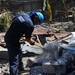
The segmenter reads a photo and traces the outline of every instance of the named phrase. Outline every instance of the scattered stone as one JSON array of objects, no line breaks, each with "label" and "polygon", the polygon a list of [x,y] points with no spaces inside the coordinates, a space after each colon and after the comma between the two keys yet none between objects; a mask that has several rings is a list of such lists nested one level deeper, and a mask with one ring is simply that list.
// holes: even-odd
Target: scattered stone
[{"label": "scattered stone", "polygon": [[36,67],[32,67],[29,75],[43,75],[42,66],[34,66]]}]

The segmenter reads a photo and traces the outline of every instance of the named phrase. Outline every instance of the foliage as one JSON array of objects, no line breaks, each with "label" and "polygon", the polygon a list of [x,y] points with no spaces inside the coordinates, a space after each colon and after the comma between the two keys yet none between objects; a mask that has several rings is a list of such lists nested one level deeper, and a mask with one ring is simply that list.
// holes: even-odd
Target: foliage
[{"label": "foliage", "polygon": [[58,31],[64,31],[64,28],[62,26],[59,26],[56,28],[60,30]]},{"label": "foliage", "polygon": [[71,9],[72,11],[72,13],[75,17],[75,7],[72,7]]},{"label": "foliage", "polygon": [[16,14],[24,13],[24,11],[20,11]]},{"label": "foliage", "polygon": [[11,18],[10,13],[8,10],[3,10],[0,15],[0,32],[2,32],[6,31],[9,27],[11,22]]}]

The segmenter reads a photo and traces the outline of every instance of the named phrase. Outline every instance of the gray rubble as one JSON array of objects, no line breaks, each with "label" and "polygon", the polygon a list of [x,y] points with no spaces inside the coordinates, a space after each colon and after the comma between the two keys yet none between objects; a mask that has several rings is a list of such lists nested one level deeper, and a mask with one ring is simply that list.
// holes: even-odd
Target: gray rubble
[{"label": "gray rubble", "polygon": [[[20,75],[50,75],[54,74],[59,75],[63,74],[64,75],[67,69],[66,66],[67,68],[69,61],[71,64],[75,64],[71,62],[75,62],[74,59],[75,61],[75,44],[74,40],[75,34],[73,31],[73,36],[70,41],[64,40],[68,42],[67,44],[63,42],[61,43],[62,42],[57,42],[53,41],[52,43],[52,41],[48,42],[43,46],[45,47],[30,46],[23,44],[21,46],[23,53],[25,54],[29,52],[32,53],[30,52],[37,54],[38,54],[38,56],[30,57],[23,57],[23,62],[25,66],[26,67],[30,67],[30,69],[31,69],[29,73],[24,73]],[[1,49],[0,53],[2,53],[1,56],[0,69],[0,73],[3,75],[5,72],[5,75],[8,75],[9,73],[9,68],[8,59],[5,58],[8,58],[7,49],[2,47],[0,47],[0,51]],[[73,72],[72,70],[69,74],[68,72],[68,75],[74,75],[75,73],[74,69]],[[62,47],[62,52],[61,56],[59,56],[60,47]],[[72,67],[70,69],[75,66],[68,65]],[[3,50],[3,51],[1,50],[2,48]]]},{"label": "gray rubble", "polygon": [[[40,56],[33,59],[29,59],[31,60],[29,64],[32,62],[34,62],[30,65],[36,64],[34,63],[39,63],[37,64],[42,63],[42,67],[43,73],[47,74],[51,75],[49,74],[54,74],[58,75],[65,74],[65,73],[67,69],[66,67],[69,66],[71,66],[71,68],[75,66],[68,65],[69,61],[72,65],[72,62],[75,62],[74,59],[75,61],[75,56],[74,58],[75,54],[75,45],[73,40],[75,39],[71,39],[68,44],[55,42],[47,43],[43,48],[43,54]],[[61,46],[63,50],[61,57],[60,55],[59,57],[59,51]],[[74,71],[73,73],[69,73],[73,75],[74,75]],[[74,34],[73,37],[71,38],[74,38]]]}]

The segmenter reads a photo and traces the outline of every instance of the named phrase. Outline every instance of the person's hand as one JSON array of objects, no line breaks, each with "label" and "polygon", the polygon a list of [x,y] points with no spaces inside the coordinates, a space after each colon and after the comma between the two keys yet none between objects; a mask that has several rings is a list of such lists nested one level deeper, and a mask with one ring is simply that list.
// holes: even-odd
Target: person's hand
[{"label": "person's hand", "polygon": [[30,45],[35,45],[35,42],[31,41]]},{"label": "person's hand", "polygon": [[30,39],[26,39],[25,41],[27,41],[30,45],[34,45],[36,43]]}]

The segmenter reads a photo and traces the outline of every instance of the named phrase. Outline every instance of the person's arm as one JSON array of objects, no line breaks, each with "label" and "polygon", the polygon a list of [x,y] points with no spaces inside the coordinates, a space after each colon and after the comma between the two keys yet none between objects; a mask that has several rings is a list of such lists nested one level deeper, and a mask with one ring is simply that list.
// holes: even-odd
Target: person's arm
[{"label": "person's arm", "polygon": [[26,41],[32,45],[34,45],[34,42],[31,38],[32,33],[34,29],[34,27],[29,27],[31,28],[28,28],[27,32],[25,34],[25,39],[26,37],[25,41]]}]

